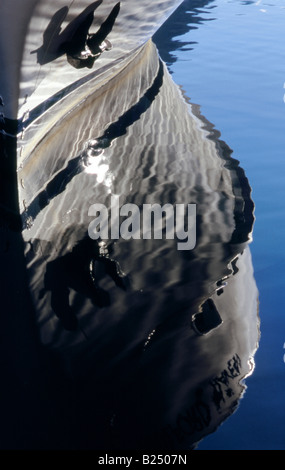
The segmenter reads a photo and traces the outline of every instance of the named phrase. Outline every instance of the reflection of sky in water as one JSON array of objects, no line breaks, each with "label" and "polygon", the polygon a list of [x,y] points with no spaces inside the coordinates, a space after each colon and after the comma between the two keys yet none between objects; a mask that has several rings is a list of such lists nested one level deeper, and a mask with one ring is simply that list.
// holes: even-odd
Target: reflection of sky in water
[{"label": "reflection of sky in water", "polygon": [[[238,159],[245,170],[253,190],[256,220],[251,248],[256,278],[260,294],[261,342],[255,358],[256,368],[253,376],[249,379],[247,392],[237,412],[215,433],[204,440],[198,448],[203,449],[285,449],[285,431],[284,380],[285,370],[283,345],[285,341],[284,316],[284,280],[283,247],[285,231],[283,200],[285,196],[284,174],[285,122],[284,92],[285,72],[285,9],[281,2],[251,1],[228,1],[194,2],[186,0],[172,18],[170,26],[165,25],[155,37],[161,54],[169,65],[175,82],[181,85],[192,102],[201,104],[201,112],[221,131],[222,137],[234,151],[233,157]],[[189,23],[181,35],[180,25],[186,15]],[[168,35],[168,26],[174,39],[165,41],[164,34]]]}]

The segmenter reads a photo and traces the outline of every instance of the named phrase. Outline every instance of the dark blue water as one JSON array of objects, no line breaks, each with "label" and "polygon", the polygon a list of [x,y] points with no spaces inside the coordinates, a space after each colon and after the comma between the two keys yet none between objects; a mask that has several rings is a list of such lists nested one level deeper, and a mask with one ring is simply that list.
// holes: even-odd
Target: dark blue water
[{"label": "dark blue water", "polygon": [[285,376],[284,350],[285,338],[285,285],[284,260],[285,222],[284,200],[285,196],[284,172],[285,168],[285,98],[285,4],[281,1],[240,1],[236,0],[196,1],[186,0],[156,35],[154,39],[176,82],[180,85],[191,102],[200,105],[202,114],[221,132],[221,137],[233,150],[232,156],[238,160],[245,171],[252,189],[252,195],[255,205],[255,222],[251,247],[254,271],[260,298],[261,337],[255,359],[255,371],[247,381],[247,390],[236,412],[214,433],[205,438],[197,449],[285,449],[285,398],[284,394]]}]

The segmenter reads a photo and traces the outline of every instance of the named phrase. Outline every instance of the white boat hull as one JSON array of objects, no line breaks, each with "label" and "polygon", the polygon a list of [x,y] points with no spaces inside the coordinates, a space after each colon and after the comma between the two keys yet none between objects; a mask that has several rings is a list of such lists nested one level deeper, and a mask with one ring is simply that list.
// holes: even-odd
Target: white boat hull
[{"label": "white boat hull", "polygon": [[[5,105],[3,111],[6,118],[11,119],[23,119],[38,106],[44,103],[57,93],[86,77],[94,78],[124,59],[136,49],[145,43],[179,4],[182,0],[164,0],[158,4],[149,0],[121,0],[119,13],[116,17],[108,38],[112,45],[112,49],[102,54],[91,69],[86,67],[78,69],[74,68],[68,61],[65,53],[60,53],[60,47],[62,43],[81,35],[76,29],[82,23],[88,12],[95,13],[88,34],[96,33],[118,2],[111,0],[105,0],[101,2],[91,2],[87,0],[73,0],[68,3],[63,0],[51,0],[47,2],[40,0],[2,0],[0,7],[1,26],[0,30],[1,60],[0,95]],[[48,35],[46,47],[39,59],[39,54],[32,53],[43,46],[44,35],[49,29],[53,29]],[[65,7],[67,9],[65,17],[64,13],[51,27],[52,18]],[[87,12],[75,26],[69,30],[70,25],[84,12]],[[54,57],[48,57],[50,52],[54,53]]]}]

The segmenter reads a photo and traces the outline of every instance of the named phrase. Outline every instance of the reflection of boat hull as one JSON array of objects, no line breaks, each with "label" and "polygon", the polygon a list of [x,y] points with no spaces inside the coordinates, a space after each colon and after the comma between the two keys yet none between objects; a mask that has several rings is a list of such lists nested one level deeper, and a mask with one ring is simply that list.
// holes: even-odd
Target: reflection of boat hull
[{"label": "reflection of boat hull", "polygon": [[[95,431],[81,437],[76,434],[76,446],[102,448],[109,445],[107,434],[112,433],[112,447],[125,448],[124,438],[132,448],[139,448],[142,442],[145,446],[187,448],[217,427],[235,408],[244,388],[240,381],[252,371],[251,359],[255,351],[258,338],[256,311],[257,294],[248,253],[238,257],[248,242],[247,228],[252,224],[251,203],[240,190],[240,168],[220,148],[198,117],[193,114],[158,57],[155,47],[149,42],[139,50],[133,60],[110,81],[86,98],[84,106],[67,116],[39,142],[18,171],[21,212],[25,225],[24,236],[31,292],[36,306],[37,327],[40,339],[45,348],[57,356],[63,376],[74,382],[79,397],[77,420],[89,413],[100,427],[100,437]],[[91,261],[101,267],[106,261],[96,255],[97,242],[86,238],[90,218],[87,211],[95,201],[109,208],[111,195],[119,196],[121,203],[133,203],[140,207],[145,203],[194,203],[198,206],[197,245],[191,252],[178,252],[176,240],[108,240],[106,245],[112,259],[116,260],[125,276],[126,285],[122,288],[117,279],[106,274],[98,274],[101,298],[81,285]],[[185,422],[177,424],[189,410],[196,410],[196,394],[202,389],[206,412],[205,424],[200,431],[190,433]],[[219,322],[203,312],[210,300],[214,302]],[[194,320],[198,318],[210,318],[207,334],[199,333],[201,322]],[[98,415],[97,403],[91,404],[94,387],[104,413],[102,419]],[[228,376],[229,386],[225,390],[219,381],[220,374]],[[237,302],[240,289],[246,303]],[[104,385],[112,380],[111,395]],[[82,380],[89,388],[80,389]],[[215,392],[224,398],[213,399]],[[136,407],[137,397],[144,402]],[[152,388],[146,387],[146,382],[155,384]],[[223,281],[229,283],[222,292]],[[150,425],[144,425],[145,415]],[[175,119],[171,111],[175,106]],[[67,316],[62,315],[63,305]],[[76,323],[77,329],[70,331]]]},{"label": "reflection of boat hull", "polygon": [[[171,321],[157,328],[150,337],[139,367],[130,381],[124,387],[125,398],[120,400],[121,409],[117,412],[113,425],[117,448],[139,448],[139,441],[143,442],[146,448],[185,450],[194,448],[200,440],[217,429],[223,421],[235,412],[246,389],[244,379],[253,372],[254,364],[253,357],[258,344],[257,309],[257,291],[253,276],[250,253],[247,248],[236,262],[237,271],[235,276],[231,277],[223,293],[210,297],[224,322],[205,336],[197,336],[187,321]],[[137,396],[143,396],[144,400],[137,406]],[[146,423],[140,430],[136,423]],[[127,434],[129,444],[124,443]],[[127,413],[128,405],[132,412]],[[241,291],[244,297],[241,302]]]},{"label": "reflection of boat hull", "polygon": [[[146,29],[131,28],[127,40],[116,49],[117,40],[126,26],[124,14],[131,17],[130,10],[122,8],[117,25],[109,36],[114,47],[100,58],[94,71],[72,68],[63,55],[48,64],[39,67],[38,82],[26,103],[11,101],[22,121],[22,133],[18,137],[17,183],[28,287],[21,322],[35,308],[30,337],[36,333],[37,363],[28,361],[31,351],[24,357],[25,366],[19,373],[20,388],[28,391],[26,401],[35,413],[38,406],[40,419],[33,417],[35,428],[47,433],[47,438],[32,432],[28,446],[43,447],[107,449],[189,449],[233,412],[245,388],[241,380],[252,372],[252,359],[258,342],[257,296],[247,244],[253,221],[250,188],[243,172],[230,157],[230,149],[218,140],[210,125],[188,106],[162,63],[152,42],[146,42],[158,23],[148,20]],[[89,207],[99,202],[110,209],[111,196],[119,197],[121,204],[132,203],[141,208],[144,203],[197,204],[197,243],[194,251],[177,251],[177,240],[135,239],[108,240],[100,244],[88,237]],[[50,18],[44,11],[44,2],[38,2],[24,48],[23,89],[31,84],[28,78],[32,50],[36,49]],[[52,83],[52,77],[63,75],[68,66],[68,72],[64,79],[69,86],[61,95],[62,81]],[[116,2],[104,1],[101,20]],[[169,13],[175,2],[165,1],[162,18]],[[44,19],[37,35],[35,17]],[[27,423],[25,411],[20,407],[16,410]],[[80,83],[68,74],[72,72],[83,79]],[[75,16],[81,12],[82,1],[74,11]],[[134,2],[126,1],[121,3],[129,7]],[[57,0],[57,10],[63,5]]]},{"label": "reflection of boat hull", "polygon": [[[85,236],[92,218],[88,215],[90,206],[96,202],[110,208],[111,195],[119,196],[121,205],[125,203],[135,203],[140,207],[146,202],[164,204],[190,203],[197,204],[200,236],[193,256],[198,258],[200,250],[208,252],[205,262],[215,291],[215,283],[228,273],[227,263],[239,253],[245,239],[233,244],[228,254],[224,250],[231,241],[236,229],[234,217],[236,203],[235,188],[236,168],[227,169],[217,151],[215,143],[206,138],[207,133],[182,99],[181,94],[160,62],[155,48],[150,42],[141,51],[137,58],[115,78],[85,100],[84,106],[62,120],[59,127],[54,127],[38,145],[32,145],[34,149],[18,171],[20,208],[25,227],[23,234],[25,241],[38,240],[47,245],[41,248],[44,264],[70,252]],[[113,246],[124,273],[136,272],[139,264],[150,260],[163,242],[166,252],[164,261],[174,266],[171,272],[157,270],[156,277],[158,285],[170,285],[180,281],[181,271],[189,264],[177,250],[177,240],[126,240],[119,239]],[[136,290],[145,289],[144,271],[138,271],[134,279]],[[89,144],[94,142],[101,153],[97,156],[89,158]],[[149,166],[156,168],[155,176],[149,179],[144,176]],[[174,120],[168,110],[176,106],[177,116]],[[209,288],[209,275],[206,278],[205,293]],[[189,291],[185,291],[184,298],[189,300]],[[43,269],[34,271],[41,276]],[[190,283],[198,278],[196,272]],[[158,292],[154,304],[158,306]],[[200,283],[205,281],[201,272]],[[217,262],[220,258],[220,266],[217,270]],[[220,205],[224,211],[216,209]],[[128,128],[121,123],[127,122]]]}]

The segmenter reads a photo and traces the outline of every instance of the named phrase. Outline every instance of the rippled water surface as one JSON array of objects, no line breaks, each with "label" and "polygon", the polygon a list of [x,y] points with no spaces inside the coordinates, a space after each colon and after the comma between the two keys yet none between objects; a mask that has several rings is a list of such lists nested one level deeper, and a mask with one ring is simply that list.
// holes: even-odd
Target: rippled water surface
[{"label": "rippled water surface", "polygon": [[[46,69],[46,55],[31,55],[31,49],[41,45],[43,31],[53,32],[53,19],[67,10],[60,0],[53,0],[54,11],[36,11],[32,24],[37,34],[29,34],[25,47],[23,90],[37,69],[44,81],[23,103],[32,109],[22,127],[21,138],[1,132],[1,171],[11,179],[1,177],[1,246],[2,304],[1,357],[0,448],[184,451],[195,449],[285,449],[284,361],[285,345],[283,244],[284,236],[284,176],[285,10],[281,2],[221,1],[184,1],[154,36],[154,42],[145,40],[155,28],[155,10],[149,9],[142,27],[141,9],[129,0],[115,10],[112,52],[103,52],[86,80],[81,57],[71,52],[54,56]],[[178,249],[179,219],[175,219],[175,237],[142,236],[143,214],[145,204],[196,205],[195,228],[189,231],[189,249]],[[94,204],[100,204],[115,220],[110,237],[90,237],[96,228]],[[66,80],[73,85],[61,95],[57,92],[66,81],[61,66],[67,71]],[[138,41],[126,36],[120,44],[120,36],[130,26]],[[166,0],[160,6],[163,15],[177,3]],[[103,2],[104,17],[116,3],[110,0]],[[119,221],[126,229],[116,236]],[[34,108],[40,100],[47,98],[42,107]],[[124,205],[125,212],[118,216],[117,209]],[[51,72],[61,79],[53,83]],[[84,82],[75,81],[83,74]]]},{"label": "rippled water surface", "polygon": [[[245,170],[252,188],[252,195],[255,205],[255,222],[251,247],[255,277],[259,291],[261,330],[259,347],[255,356],[255,371],[247,381],[247,390],[236,413],[215,432],[200,443],[198,449],[285,449],[285,413],[284,390],[285,381],[284,346],[285,339],[284,298],[284,242],[285,238],[284,207],[285,187],[284,180],[285,116],[284,93],[285,71],[285,4],[281,1],[228,1],[218,0],[209,2],[197,1],[185,1],[155,38],[162,56],[168,64],[175,81],[180,84],[191,101],[200,105],[201,111],[221,132],[221,136],[233,150],[233,157],[238,159]],[[173,38],[167,39],[169,29]]]}]

